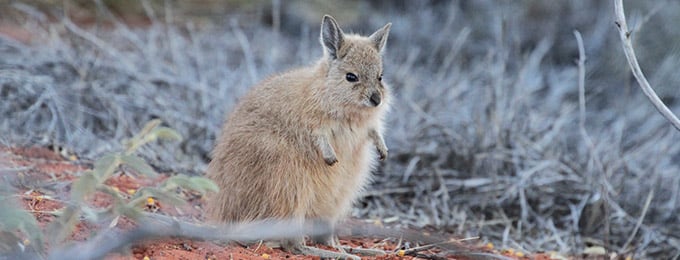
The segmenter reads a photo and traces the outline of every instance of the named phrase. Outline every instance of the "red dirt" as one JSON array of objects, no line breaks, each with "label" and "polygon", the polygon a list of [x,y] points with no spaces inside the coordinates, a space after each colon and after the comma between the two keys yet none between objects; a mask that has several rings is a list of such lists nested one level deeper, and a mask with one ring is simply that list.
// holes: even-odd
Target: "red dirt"
[{"label": "red dirt", "polygon": [[[119,253],[110,255],[106,259],[143,259],[147,257],[153,259],[320,259],[316,257],[295,255],[278,249],[269,248],[263,244],[246,247],[234,244],[224,246],[211,242],[171,238],[136,244],[127,255]],[[27,180],[27,187],[39,187],[38,183],[59,182],[71,183],[81,172],[90,168],[91,163],[86,163],[73,156],[69,160],[63,158],[60,154],[45,148],[13,148],[0,146],[0,165],[9,169],[21,169],[15,172],[18,178]],[[60,209],[63,205],[58,198],[68,198],[69,185],[64,185],[62,189],[50,190],[39,188],[20,188],[23,207],[32,212],[43,229],[56,218],[48,212]],[[105,183],[116,188],[123,194],[131,193],[140,188],[157,183],[168,176],[151,179],[131,176],[123,173],[117,173]],[[352,247],[377,248],[390,252],[394,252],[398,238],[381,239],[352,237],[352,238],[341,239],[341,243]],[[203,199],[192,200],[187,206],[180,208],[182,215],[170,207],[163,207],[162,203],[155,205],[165,214],[176,216],[181,215],[201,220]],[[463,245],[474,251],[508,256],[514,259],[551,259],[547,254],[525,255],[511,251],[498,251],[483,245]],[[80,221],[69,239],[76,241],[86,240],[101,227]],[[90,206],[99,208],[109,206],[112,200],[108,195],[98,192],[88,200]],[[116,228],[125,230],[135,227],[135,222],[122,216],[115,224]],[[395,254],[368,259],[415,259],[410,256],[399,257]],[[422,253],[435,255],[439,249],[422,252]]]}]

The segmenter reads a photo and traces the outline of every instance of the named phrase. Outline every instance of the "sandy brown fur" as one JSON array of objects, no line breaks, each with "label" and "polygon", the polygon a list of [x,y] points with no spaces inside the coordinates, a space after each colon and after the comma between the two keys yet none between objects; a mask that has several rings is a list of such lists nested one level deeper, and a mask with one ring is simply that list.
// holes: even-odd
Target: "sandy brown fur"
[{"label": "sandy brown fur", "polygon": [[[347,214],[353,202],[370,179],[370,173],[379,158],[387,157],[387,150],[383,138],[383,119],[391,98],[387,86],[378,80],[382,72],[382,61],[381,52],[389,30],[389,24],[370,37],[341,34],[342,40],[339,47],[326,44],[322,32],[322,44],[325,48],[325,56],[314,65],[273,76],[256,85],[243,97],[227,119],[212,155],[213,159],[209,165],[207,175],[219,185],[221,191],[209,199],[208,210],[209,217],[222,222],[236,222],[266,219],[322,219],[333,223]],[[359,83],[348,82],[346,75],[350,71],[359,77]],[[371,105],[370,97],[373,93],[381,97],[381,103],[376,106]],[[331,29],[336,22],[324,20],[324,29]]]}]

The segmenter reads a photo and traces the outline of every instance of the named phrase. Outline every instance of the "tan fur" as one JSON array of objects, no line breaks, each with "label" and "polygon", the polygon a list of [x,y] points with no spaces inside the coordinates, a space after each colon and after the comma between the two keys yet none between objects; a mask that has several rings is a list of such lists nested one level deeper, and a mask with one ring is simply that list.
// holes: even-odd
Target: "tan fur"
[{"label": "tan fur", "polygon": [[[382,72],[382,61],[381,52],[390,28],[389,24],[369,37],[343,34],[333,19],[327,15],[322,24],[322,44],[325,48],[324,57],[312,66],[294,70],[268,78],[251,89],[240,101],[225,123],[212,155],[213,159],[209,165],[207,175],[219,185],[221,191],[208,200],[208,216],[221,222],[236,222],[266,219],[322,219],[333,223],[345,216],[356,198],[370,180],[370,172],[374,168],[379,157],[383,158],[388,154],[382,136],[384,115],[388,108],[390,96],[387,86],[378,80]],[[350,72],[356,74],[360,80],[354,83],[347,81],[346,74]],[[371,94],[377,94],[381,100],[378,106],[371,105]],[[333,34],[334,25],[340,34],[340,42]]]}]

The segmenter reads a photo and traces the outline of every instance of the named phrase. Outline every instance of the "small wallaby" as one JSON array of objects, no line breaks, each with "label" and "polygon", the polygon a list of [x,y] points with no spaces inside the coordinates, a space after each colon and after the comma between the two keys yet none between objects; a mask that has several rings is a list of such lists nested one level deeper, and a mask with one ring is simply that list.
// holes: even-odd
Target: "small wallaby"
[{"label": "small wallaby", "polygon": [[[391,98],[389,88],[383,81],[382,56],[391,25],[387,24],[368,37],[344,33],[333,17],[325,15],[322,21],[320,39],[325,54],[315,65],[297,69],[267,78],[252,88],[238,103],[226,121],[212,154],[213,158],[208,167],[207,176],[216,182],[222,190],[209,199],[207,210],[209,217],[222,222],[239,222],[268,219],[321,220],[331,226],[346,215],[359,194],[369,181],[378,159],[383,160],[389,155],[383,136],[383,123]],[[304,244],[301,239],[294,242],[294,248]],[[330,243],[333,238],[329,235],[323,242]]]}]

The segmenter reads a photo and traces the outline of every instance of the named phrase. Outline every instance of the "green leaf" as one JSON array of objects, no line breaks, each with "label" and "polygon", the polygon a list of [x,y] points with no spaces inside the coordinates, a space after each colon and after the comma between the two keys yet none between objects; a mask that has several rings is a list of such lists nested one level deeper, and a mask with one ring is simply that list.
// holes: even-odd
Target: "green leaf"
[{"label": "green leaf", "polygon": [[81,206],[81,211],[82,209],[84,219],[85,219],[91,222],[97,222],[100,216],[99,217],[100,212],[97,212],[99,211],[95,209],[87,206]]},{"label": "green leaf", "polygon": [[112,204],[109,209],[111,214],[106,214],[110,216],[113,215],[123,215],[129,217],[134,220],[141,216],[141,209],[128,206],[131,205],[121,196],[119,192],[115,190],[111,187],[106,185],[99,185],[97,188],[98,190],[111,196],[113,200]]},{"label": "green leaf", "polygon": [[79,221],[79,216],[80,211],[78,206],[67,206],[64,210],[62,215],[48,225],[47,232],[51,245],[55,245],[64,240],[67,236],[71,235],[73,230],[75,226]]},{"label": "green leaf", "polygon": [[186,203],[186,201],[180,197],[176,192],[168,191],[153,187],[145,187],[138,190],[128,204],[129,205],[135,207],[140,207],[146,203],[147,198],[152,197],[161,202],[166,204],[173,205],[180,205]]},{"label": "green leaf", "polygon": [[29,238],[29,240],[34,247],[41,250],[43,245],[42,240],[42,233],[34,216],[21,208],[16,204],[11,202],[4,197],[0,202],[0,208],[4,209],[0,211],[0,229],[4,231],[10,231],[19,230]]},{"label": "green leaf", "polygon": [[135,207],[130,204],[131,203],[126,203],[123,201],[118,201],[115,203],[114,212],[118,214],[118,215],[122,215],[131,218],[132,220],[136,220],[142,217],[143,210],[139,207]]},{"label": "green leaf", "polygon": [[166,181],[162,184],[164,187],[164,189],[169,190],[178,187],[192,190],[196,190],[196,187],[194,187],[193,183],[191,183],[188,176],[179,174],[181,175],[176,175],[169,178],[165,180]]},{"label": "green leaf", "polygon": [[133,220],[139,220],[142,216],[143,218],[143,211],[141,208],[131,207],[126,204],[119,207],[121,208],[117,209],[119,210],[120,214],[129,218]]},{"label": "green leaf", "polygon": [[153,120],[146,124],[142,130],[130,140],[125,142],[126,149],[125,154],[131,154],[137,150],[140,147],[150,142],[156,141],[158,139],[164,139],[181,141],[182,139],[181,135],[176,131],[170,128],[166,127],[159,127],[161,121],[156,119],[157,120]]},{"label": "green leaf", "polygon": [[142,139],[147,135],[154,129],[160,125],[162,121],[159,119],[153,119],[146,123],[145,125],[139,133],[132,138],[135,139],[140,140]]},{"label": "green leaf", "polygon": [[133,155],[122,155],[120,158],[122,163],[131,167],[139,173],[146,176],[153,177],[157,176],[157,174],[150,165],[146,163],[143,159],[137,156]]},{"label": "green leaf", "polygon": [[6,205],[7,203],[2,203],[2,208],[5,210],[0,211],[0,223],[2,223],[0,226],[4,229],[15,229],[19,227],[27,218],[30,215],[30,218],[33,218],[33,216],[23,210],[17,207],[17,205]]},{"label": "green leaf", "polygon": [[170,140],[180,141],[183,139],[181,135],[176,131],[170,128],[166,127],[159,127],[155,129],[154,129],[149,133],[148,138],[151,138],[150,141],[157,139],[161,139]]},{"label": "green leaf", "polygon": [[97,184],[97,179],[94,175],[94,171],[85,171],[78,179],[73,182],[71,190],[71,198],[76,202],[83,202],[88,195],[92,194],[96,190]]},{"label": "green leaf", "polygon": [[103,182],[107,179],[113,174],[120,164],[120,155],[113,153],[109,153],[98,159],[97,160],[94,165],[93,174],[96,178],[98,180]]},{"label": "green leaf", "polygon": [[207,193],[207,191],[212,191],[217,192],[219,189],[217,185],[212,181],[206,178],[197,176],[191,177],[184,175],[177,175],[167,179],[163,184],[166,189],[171,189],[175,187],[179,187],[185,189],[193,190],[203,194]]},{"label": "green leaf", "polygon": [[202,187],[207,191],[218,192],[219,188],[216,183],[209,179],[204,177],[196,176],[195,177],[191,177],[190,181],[193,183],[197,186]]},{"label": "green leaf", "polygon": [[137,150],[141,146],[148,142],[147,140],[147,136],[150,132],[161,124],[161,120],[155,119],[146,123],[142,130],[130,139],[124,142],[126,149],[125,153],[130,154]]}]

